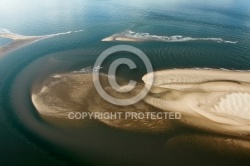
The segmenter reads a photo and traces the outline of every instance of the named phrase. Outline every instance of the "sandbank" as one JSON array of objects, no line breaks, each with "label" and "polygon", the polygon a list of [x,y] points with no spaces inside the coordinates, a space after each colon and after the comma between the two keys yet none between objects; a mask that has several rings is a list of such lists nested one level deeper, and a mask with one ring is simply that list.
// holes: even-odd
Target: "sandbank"
[{"label": "sandbank", "polygon": [[[143,100],[137,103],[129,106],[123,107],[111,104],[103,99],[96,91],[93,84],[93,79],[91,74],[75,73],[69,73],[65,74],[60,74],[54,75],[50,77],[42,83],[38,85],[36,85],[31,94],[32,100],[33,103],[41,117],[44,118],[50,117],[50,119],[62,119],[66,122],[77,123],[77,121],[87,121],[90,119],[82,119],[78,120],[74,119],[69,119],[69,113],[84,112],[103,112],[113,113],[120,112],[149,112],[153,111],[158,112],[164,112],[156,108],[147,104]],[[142,132],[165,132],[173,129],[174,125],[173,124],[175,120],[163,119],[151,120],[153,119],[126,119],[123,115],[119,118],[109,119],[104,118],[98,119],[92,119],[92,122],[97,120],[109,126],[126,130]],[[105,91],[114,97],[122,99],[130,98],[138,94],[145,85],[137,85],[133,93],[123,93],[117,92],[111,88],[108,81],[107,76],[103,75],[100,78]]]},{"label": "sandbank", "polygon": [[[147,85],[154,74],[153,85],[148,95],[141,101],[132,105],[124,107],[120,107],[109,103],[100,97],[93,86],[92,74],[75,73],[59,74],[52,76],[33,90],[32,95],[32,100],[37,110],[41,116],[48,116],[54,118],[67,119],[69,112],[115,112],[119,111],[142,112],[156,111],[177,112],[181,113],[181,117],[180,121],[189,127],[193,127],[215,133],[238,136],[250,135],[250,72],[245,71],[210,70],[206,69],[176,69],[172,70],[165,70],[147,74],[142,78]],[[134,120],[128,119],[98,119],[103,123],[109,126],[124,129],[137,131],[158,132],[167,131],[174,128],[173,120],[160,120],[156,121],[151,119],[138,119]],[[118,92],[111,88],[109,84],[106,76],[102,75],[102,85],[106,92],[114,97],[121,99],[130,98],[140,92],[144,85],[140,83],[132,92],[124,93]]]},{"label": "sandbank", "polygon": [[246,71],[207,70],[197,69],[176,69],[174,70],[165,70],[147,74],[142,78],[146,84],[148,83],[147,78],[152,78],[152,74],[154,74],[154,79],[153,86],[149,95],[144,98],[145,102],[166,111],[182,112],[182,117],[181,121],[189,125],[203,129],[216,132],[235,135],[250,134],[250,72]]},{"label": "sandbank", "polygon": [[0,57],[7,53],[30,44],[41,39],[46,38],[42,36],[26,36],[10,33],[0,33],[0,37],[12,39],[12,42],[8,44],[3,46],[4,47],[0,47]]}]

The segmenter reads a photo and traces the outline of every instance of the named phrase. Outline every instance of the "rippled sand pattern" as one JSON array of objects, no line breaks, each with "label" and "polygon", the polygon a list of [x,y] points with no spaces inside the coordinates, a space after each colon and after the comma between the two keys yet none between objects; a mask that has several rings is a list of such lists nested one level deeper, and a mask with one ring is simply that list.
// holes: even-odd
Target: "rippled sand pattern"
[{"label": "rippled sand pattern", "polygon": [[[180,120],[189,126],[194,127],[213,132],[232,135],[248,135],[250,131],[250,78],[249,72],[226,71],[220,70],[202,70],[188,69],[186,70],[167,70],[154,72],[154,82],[150,93],[141,101],[133,105],[122,107],[111,104],[101,98],[93,86],[92,78],[91,74],[71,73],[59,75],[55,75],[51,77],[33,91],[32,98],[34,104],[41,115],[67,119],[70,112],[81,112],[85,111],[94,112],[110,112],[114,113],[119,111],[126,112],[147,112],[154,111],[159,112],[163,111],[170,112],[180,112],[182,116]],[[119,119],[98,119],[107,125],[123,129],[154,132],[157,131],[166,131],[174,128],[173,120],[127,119],[123,118]],[[112,89],[108,82],[107,76],[102,75],[101,78],[105,91],[110,95],[116,98],[123,99],[131,98],[139,93],[144,86],[143,84],[137,85],[135,89],[129,92],[124,93],[118,92]],[[152,72],[142,78],[147,85],[147,77],[152,78]]]},{"label": "rippled sand pattern", "polygon": [[[229,71],[217,70],[165,70],[163,71],[155,72],[155,77],[153,87],[151,90],[152,93],[145,98],[144,101],[156,107],[166,111],[178,111],[182,113],[181,121],[189,125],[210,131],[235,135],[248,134],[250,133],[250,90],[250,72]],[[144,76],[143,79],[144,80],[153,73]]]},{"label": "rippled sand pattern", "polygon": [[[91,74],[87,74],[71,73],[72,74],[55,75],[51,77],[41,85],[34,89],[32,96],[32,100],[39,113],[43,116],[48,116],[56,118],[62,118],[69,121],[68,114],[71,112],[107,112],[111,113],[122,112],[162,112],[162,111],[154,107],[147,104],[143,101],[137,103],[126,107],[113,105],[104,100],[100,96],[96,91],[93,85],[92,78]],[[159,119],[151,120],[153,119],[126,119],[123,113],[121,119],[104,119],[106,118],[97,119],[107,125],[118,128],[123,129],[142,132],[164,132],[170,130],[174,128],[173,123],[172,125],[173,120]],[[137,85],[135,89],[131,92],[123,93],[117,92],[111,88],[108,84],[107,76],[103,75],[101,77],[102,86],[103,84],[105,88],[105,91],[114,97],[121,99],[129,98],[137,95],[144,86],[142,85]],[[73,122],[75,120],[70,120]]]}]

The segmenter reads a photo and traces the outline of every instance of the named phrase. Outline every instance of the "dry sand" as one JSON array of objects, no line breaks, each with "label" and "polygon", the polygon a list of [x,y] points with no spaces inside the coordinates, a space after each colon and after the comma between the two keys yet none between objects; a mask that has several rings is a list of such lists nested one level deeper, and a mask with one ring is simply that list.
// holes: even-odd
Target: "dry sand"
[{"label": "dry sand", "polygon": [[[250,72],[225,71],[223,70],[197,70],[193,69],[179,70],[167,70],[156,72],[154,74],[154,80],[153,87],[151,90],[152,93],[145,98],[144,101],[156,107],[166,111],[174,111],[182,113],[182,121],[187,124],[193,126],[211,131],[227,134],[237,135],[244,134],[250,134]],[[147,80],[147,77],[152,77],[152,73],[144,76],[142,80]]]}]

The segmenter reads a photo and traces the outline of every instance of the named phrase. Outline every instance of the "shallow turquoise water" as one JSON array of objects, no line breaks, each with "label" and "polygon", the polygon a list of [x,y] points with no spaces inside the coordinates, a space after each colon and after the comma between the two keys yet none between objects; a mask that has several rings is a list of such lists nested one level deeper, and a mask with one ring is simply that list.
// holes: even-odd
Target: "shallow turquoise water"
[{"label": "shallow turquoise water", "polygon": [[[108,1],[84,1],[76,0],[72,2],[51,1],[33,2],[25,0],[21,2],[17,1],[9,2],[4,0],[0,6],[1,10],[0,27],[7,29],[14,33],[25,35],[44,35],[71,31],[80,30],[84,30],[81,32],[68,34],[55,37],[46,41],[52,43],[51,47],[43,48],[51,53],[66,50],[88,49],[90,53],[99,50],[101,51],[108,47],[120,43],[102,43],[100,40],[113,34],[127,30],[129,30],[140,33],[149,33],[153,35],[164,36],[169,36],[178,35],[195,38],[221,38],[228,41],[239,41],[235,44],[211,42],[207,41],[193,41],[178,43],[153,42],[141,44],[136,44],[136,46],[142,49],[149,57],[157,68],[188,67],[207,67],[218,68],[245,69],[249,68],[249,43],[250,38],[249,34],[250,18],[249,8],[250,4],[246,1],[236,1],[225,0],[218,2],[211,0],[207,2],[198,3],[191,0],[183,2],[179,1],[164,1],[160,0],[143,2],[106,0]],[[13,4],[18,5],[18,8],[10,8]]]},{"label": "shallow turquoise water", "polygon": [[[141,49],[150,59],[155,70],[171,68],[192,68],[197,67],[220,68],[244,70],[250,70],[250,2],[243,0],[199,1],[191,0],[183,1],[177,0],[124,1],[110,0],[62,1],[58,0],[32,1],[27,0],[15,1],[1,0],[0,5],[0,27],[14,33],[24,35],[45,35],[82,30],[82,31],[63,34],[37,42],[8,54],[0,59],[0,111],[0,120],[7,124],[11,124],[28,138],[36,144],[43,145],[49,143],[45,149],[81,162],[79,158],[83,156],[92,161],[97,156],[105,158],[108,164],[114,157],[108,158],[105,154],[108,147],[107,143],[120,142],[112,146],[113,150],[108,150],[108,154],[112,155],[117,153],[118,157],[126,156],[129,162],[139,162],[134,157],[143,158],[143,155],[135,152],[145,151],[153,159],[144,160],[145,163],[153,163],[158,160],[159,150],[157,146],[169,138],[169,135],[159,136],[149,136],[139,135],[110,130],[102,126],[98,128],[85,130],[79,139],[73,140],[68,136],[65,142],[60,138],[66,135],[62,131],[58,132],[56,128],[42,122],[37,115],[30,99],[30,91],[34,82],[42,80],[52,73],[68,72],[78,70],[92,65],[99,54],[107,48],[120,44],[129,44]],[[170,36],[179,35],[194,38],[221,38],[226,41],[230,41],[238,43],[228,43],[213,41],[161,42],[152,41],[140,43],[120,42],[101,42],[102,39],[111,35],[122,32],[126,30],[160,36]],[[135,72],[128,71],[122,72],[123,76],[139,80],[145,71],[138,59],[134,59],[140,68]],[[92,139],[99,136],[98,132],[104,137],[102,141]],[[133,57],[126,53],[117,55],[116,57]],[[68,145],[69,141],[81,141],[84,136],[86,140],[81,143],[75,142]],[[138,141],[128,143],[126,138],[132,138]],[[109,63],[108,61],[103,67],[103,72],[105,72]],[[8,41],[0,39],[0,45]],[[86,152],[90,150],[96,151],[90,154]],[[127,145],[125,151],[121,148]],[[117,133],[123,136],[116,137]],[[129,151],[131,155],[124,154]],[[29,122],[25,120],[28,116]],[[151,152],[151,147],[155,148]],[[95,144],[99,145],[98,149]]]},{"label": "shallow turquoise water", "polygon": [[0,37],[0,47],[6,46],[5,45],[10,43],[12,40],[11,39],[3,38]]}]

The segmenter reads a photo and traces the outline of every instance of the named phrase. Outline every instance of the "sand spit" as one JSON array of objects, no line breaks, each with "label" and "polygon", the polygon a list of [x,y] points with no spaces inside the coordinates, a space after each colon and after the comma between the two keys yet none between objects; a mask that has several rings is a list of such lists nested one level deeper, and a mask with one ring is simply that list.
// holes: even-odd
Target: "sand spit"
[{"label": "sand spit", "polygon": [[[156,107],[166,111],[173,111],[182,113],[181,121],[189,125],[215,132],[237,135],[246,135],[250,134],[250,72],[227,71],[221,70],[203,70],[187,69],[183,70],[177,69],[175,70],[166,70],[154,72],[154,80],[153,87],[151,90],[151,94],[146,97],[144,101]],[[144,76],[143,79],[144,80],[152,74],[151,73]]]},{"label": "sand spit", "polygon": [[45,37],[37,36],[25,36],[9,33],[0,33],[0,37],[12,39],[12,42],[9,44],[2,47],[0,47],[0,57],[7,53],[17,49],[23,47],[39,40],[43,39]]},{"label": "sand spit", "polygon": [[57,36],[62,35],[73,33],[75,33],[83,31],[84,30],[70,31],[62,33],[58,33],[54,34],[39,36],[27,36],[16,34],[11,32],[6,29],[0,29],[0,37],[12,39],[12,42],[7,45],[0,47],[0,57],[7,53],[8,53],[17,49],[25,46],[38,41],[41,40]]}]

